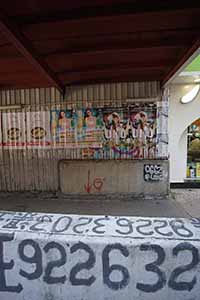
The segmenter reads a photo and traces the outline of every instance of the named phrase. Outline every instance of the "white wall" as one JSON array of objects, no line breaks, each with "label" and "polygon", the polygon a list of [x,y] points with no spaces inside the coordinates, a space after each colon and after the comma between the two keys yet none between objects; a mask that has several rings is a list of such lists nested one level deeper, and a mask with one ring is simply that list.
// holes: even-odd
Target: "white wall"
[{"label": "white wall", "polygon": [[170,165],[170,182],[183,182],[186,177],[187,153],[187,127],[194,121],[200,117],[200,92],[197,96],[192,102],[187,104],[183,104],[180,102],[180,98],[192,89],[195,85],[182,85],[172,85],[170,88],[169,113],[169,143]]}]

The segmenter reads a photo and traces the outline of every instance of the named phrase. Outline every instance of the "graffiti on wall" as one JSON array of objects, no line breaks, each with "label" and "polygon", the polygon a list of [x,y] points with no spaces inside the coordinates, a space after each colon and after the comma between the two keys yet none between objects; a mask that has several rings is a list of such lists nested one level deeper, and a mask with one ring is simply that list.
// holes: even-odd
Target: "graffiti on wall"
[{"label": "graffiti on wall", "polygon": [[162,165],[158,164],[144,164],[144,180],[150,182],[161,181],[163,178],[163,169]]},{"label": "graffiti on wall", "polygon": [[174,299],[196,299],[200,292],[199,281],[199,261],[200,241],[199,237],[200,219],[196,218],[188,220],[182,219],[121,217],[101,216],[77,216],[29,213],[12,213],[2,212],[0,216],[0,270],[1,274],[0,289],[1,300],[8,299],[59,299],[63,300],[69,298],[88,300],[99,299],[111,299],[133,300],[133,295],[138,299],[155,299],[155,296],[165,300],[170,296]]},{"label": "graffiti on wall", "polygon": [[105,177],[98,177],[100,176],[93,178],[91,178],[91,173],[89,169],[88,171],[87,182],[84,186],[84,189],[88,194],[92,192],[92,190],[94,190],[100,192],[101,192],[105,181]]}]

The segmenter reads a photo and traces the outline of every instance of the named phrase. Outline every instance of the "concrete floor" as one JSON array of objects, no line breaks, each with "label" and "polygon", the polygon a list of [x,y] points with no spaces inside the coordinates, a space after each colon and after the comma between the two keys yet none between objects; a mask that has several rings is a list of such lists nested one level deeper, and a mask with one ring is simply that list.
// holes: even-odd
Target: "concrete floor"
[{"label": "concrete floor", "polygon": [[153,199],[151,198],[143,200],[142,199],[122,200],[114,199],[110,200],[90,198],[79,198],[79,199],[72,197],[70,198],[62,195],[42,193],[0,193],[0,210],[24,211],[39,212],[50,212],[68,214],[78,214],[101,215],[122,215],[126,216],[130,215],[135,216],[167,217],[200,217],[200,190],[195,190],[177,189],[172,191],[169,197],[165,199]]},{"label": "concrete floor", "polygon": [[181,206],[188,215],[194,217],[200,217],[200,189],[173,189],[172,192],[172,196],[176,203]]}]

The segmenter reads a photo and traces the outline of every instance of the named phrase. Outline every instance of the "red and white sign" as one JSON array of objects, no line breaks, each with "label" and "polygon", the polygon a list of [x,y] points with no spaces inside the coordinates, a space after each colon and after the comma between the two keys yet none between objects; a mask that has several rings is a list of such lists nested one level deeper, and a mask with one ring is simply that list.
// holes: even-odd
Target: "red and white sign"
[{"label": "red and white sign", "polygon": [[4,113],[2,114],[3,128],[3,146],[7,148],[18,148],[18,149],[26,147],[25,121],[25,113],[23,112],[7,112],[9,113]]},{"label": "red and white sign", "polygon": [[36,112],[28,112],[26,113],[27,123],[27,147],[30,148],[42,148],[51,146],[50,124],[50,112],[46,111],[38,111]]}]

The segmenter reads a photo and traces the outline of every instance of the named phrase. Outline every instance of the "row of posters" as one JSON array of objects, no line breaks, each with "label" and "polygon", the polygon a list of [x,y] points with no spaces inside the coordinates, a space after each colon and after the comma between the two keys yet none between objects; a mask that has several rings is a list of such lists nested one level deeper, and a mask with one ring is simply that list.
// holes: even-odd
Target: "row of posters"
[{"label": "row of posters", "polygon": [[57,110],[33,112],[5,113],[1,114],[2,132],[2,146],[9,148],[47,148],[52,147],[56,148],[83,149],[83,154],[87,156],[99,156],[95,158],[101,158],[101,155],[111,157],[124,156],[132,158],[154,158],[156,155],[156,105],[153,103],[116,108],[109,107],[103,108],[94,108]]},{"label": "row of posters", "polygon": [[50,113],[45,111],[41,111],[39,112],[23,112],[15,113],[17,112],[4,113],[1,115],[2,121],[1,119],[2,128],[1,143],[4,147],[9,148],[18,148],[31,147],[29,148],[38,147],[47,147],[51,146],[50,118]]}]

